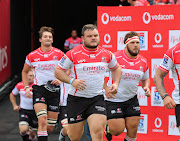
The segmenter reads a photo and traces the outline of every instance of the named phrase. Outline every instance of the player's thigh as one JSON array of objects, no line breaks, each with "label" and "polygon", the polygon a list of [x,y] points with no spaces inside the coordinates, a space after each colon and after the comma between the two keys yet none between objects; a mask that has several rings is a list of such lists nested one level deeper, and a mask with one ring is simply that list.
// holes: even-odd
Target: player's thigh
[{"label": "player's thigh", "polygon": [[80,139],[84,131],[85,120],[80,122],[69,124],[68,125],[68,135],[72,140],[72,138],[75,139]]},{"label": "player's thigh", "polygon": [[107,118],[106,115],[100,114],[92,114],[87,118],[88,126],[89,124],[89,129],[91,133],[94,132],[103,131],[104,127],[106,123]]},{"label": "player's thigh", "polygon": [[119,134],[123,132],[125,128],[125,119],[123,118],[119,118],[115,119],[109,119],[107,122],[107,123],[109,127],[110,132],[114,132]]},{"label": "player's thigh", "polygon": [[140,116],[134,116],[130,117],[126,117],[125,120],[125,124],[128,131],[135,131],[139,128],[138,127],[140,120]]}]

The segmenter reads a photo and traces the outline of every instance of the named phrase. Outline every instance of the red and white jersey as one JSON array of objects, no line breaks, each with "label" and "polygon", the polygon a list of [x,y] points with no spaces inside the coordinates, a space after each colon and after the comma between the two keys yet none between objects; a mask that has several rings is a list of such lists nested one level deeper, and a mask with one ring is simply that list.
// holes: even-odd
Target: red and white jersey
[{"label": "red and white jersey", "polygon": [[106,71],[108,68],[112,69],[118,65],[118,64],[114,55],[109,51],[99,46],[94,51],[86,49],[83,45],[80,45],[67,52],[65,56],[59,61],[58,66],[62,69],[66,70],[70,68],[71,70],[71,75],[76,79],[81,79],[85,80],[86,85],[87,83],[86,89],[80,91],[76,89],[71,85],[70,87],[69,94],[71,95],[90,98],[99,95],[103,95],[104,91],[103,89],[104,79]]},{"label": "red and white jersey", "polygon": [[61,82],[60,86],[61,90],[60,95],[60,106],[66,106],[67,105],[67,101],[68,93],[70,86],[70,84],[62,82]]},{"label": "red and white jersey", "polygon": [[159,69],[161,69],[163,71],[168,73],[171,69],[172,71],[172,75],[175,87],[174,91],[172,93],[172,97],[176,103],[176,104],[180,104],[180,43],[179,43],[172,48],[167,51],[164,55],[162,62],[160,64]]},{"label": "red and white jersey", "polygon": [[52,47],[50,51],[46,52],[44,52],[39,48],[32,52],[27,55],[25,63],[31,67],[33,68],[34,80],[34,84],[38,85],[42,85],[46,83],[47,81],[51,80],[55,80],[54,72],[55,68],[60,60],[64,54],[62,51],[56,48]]},{"label": "red and white jersey", "polygon": [[71,49],[77,46],[78,45],[82,44],[82,39],[79,37],[78,37],[75,39],[71,37],[67,39],[66,38],[64,45],[65,46],[70,48],[68,49]]},{"label": "red and white jersey", "polygon": [[[25,94],[25,90],[24,87],[23,82],[19,82],[12,91],[12,94],[16,96],[19,94],[20,94],[20,107],[24,109],[31,110],[33,110],[33,99],[31,98],[27,98]],[[35,84],[28,85],[31,87],[32,89],[32,86]]]},{"label": "red and white jersey", "polygon": [[[134,59],[129,58],[126,54],[124,50],[120,50],[113,54],[116,56],[117,60],[117,61],[121,67],[121,78],[117,94],[115,95],[115,99],[107,99],[105,96],[105,100],[115,102],[123,102],[128,100],[134,97],[137,93],[137,91],[140,79],[141,80],[145,80],[149,78],[149,71],[147,63],[147,61],[143,56],[139,55]],[[108,82],[108,86],[110,86],[112,83],[112,78],[110,73],[110,77]]]}]

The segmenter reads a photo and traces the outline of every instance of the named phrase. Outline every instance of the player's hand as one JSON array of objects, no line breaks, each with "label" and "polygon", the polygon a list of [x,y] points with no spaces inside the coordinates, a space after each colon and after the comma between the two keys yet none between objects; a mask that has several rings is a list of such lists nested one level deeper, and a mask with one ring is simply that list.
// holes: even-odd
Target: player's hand
[{"label": "player's hand", "polygon": [[105,94],[107,98],[108,99],[113,98],[114,99],[115,98],[113,94],[110,93],[110,87],[106,87],[105,90]]},{"label": "player's hand", "polygon": [[166,96],[163,100],[164,106],[168,109],[174,109],[176,107],[176,103],[174,101],[170,96]]},{"label": "player's hand", "polygon": [[32,89],[34,88],[29,88],[31,87],[27,88],[26,87],[25,94],[27,98],[32,98]]},{"label": "player's hand", "polygon": [[143,88],[145,92],[145,96],[150,97],[151,95],[150,89],[147,87],[143,87]]},{"label": "player's hand", "polygon": [[81,90],[80,91],[85,89],[86,87],[84,86],[87,86],[85,82],[85,80],[77,79],[76,79],[72,82],[72,86],[76,88],[77,90]]},{"label": "player's hand", "polygon": [[14,112],[15,111],[19,111],[20,110],[20,106],[17,105],[13,107]]},{"label": "player's hand", "polygon": [[61,82],[61,81],[57,79],[54,80],[50,83],[57,86],[59,86]]},{"label": "player's hand", "polygon": [[110,92],[109,93],[113,95],[115,95],[118,91],[118,85],[117,85],[113,83],[110,87]]}]

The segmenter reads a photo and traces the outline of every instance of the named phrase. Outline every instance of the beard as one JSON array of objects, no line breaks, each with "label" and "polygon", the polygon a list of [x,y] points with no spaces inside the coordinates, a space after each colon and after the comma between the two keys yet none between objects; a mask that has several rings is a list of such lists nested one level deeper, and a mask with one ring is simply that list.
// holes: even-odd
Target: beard
[{"label": "beard", "polygon": [[87,44],[84,42],[84,46],[88,48],[94,49],[98,47],[97,46],[99,45],[99,42],[97,42],[97,45],[93,45]]},{"label": "beard", "polygon": [[137,56],[138,55],[140,50],[137,50],[137,52],[134,52],[129,49],[128,45],[127,44],[127,49],[130,55],[133,56]]}]

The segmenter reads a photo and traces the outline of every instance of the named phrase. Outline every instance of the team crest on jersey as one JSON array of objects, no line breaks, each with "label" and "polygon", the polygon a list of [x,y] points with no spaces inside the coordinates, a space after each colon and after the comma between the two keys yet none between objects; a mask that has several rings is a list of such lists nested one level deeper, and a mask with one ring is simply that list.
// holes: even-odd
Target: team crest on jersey
[{"label": "team crest on jersey", "polygon": [[58,56],[53,56],[53,60],[58,60]]},{"label": "team crest on jersey", "polygon": [[90,54],[90,58],[92,59],[96,58],[95,54]]},{"label": "team crest on jersey", "polygon": [[143,72],[143,67],[141,65],[139,70]]},{"label": "team crest on jersey", "polygon": [[107,62],[106,57],[102,57],[101,63],[102,62],[106,63]]}]

